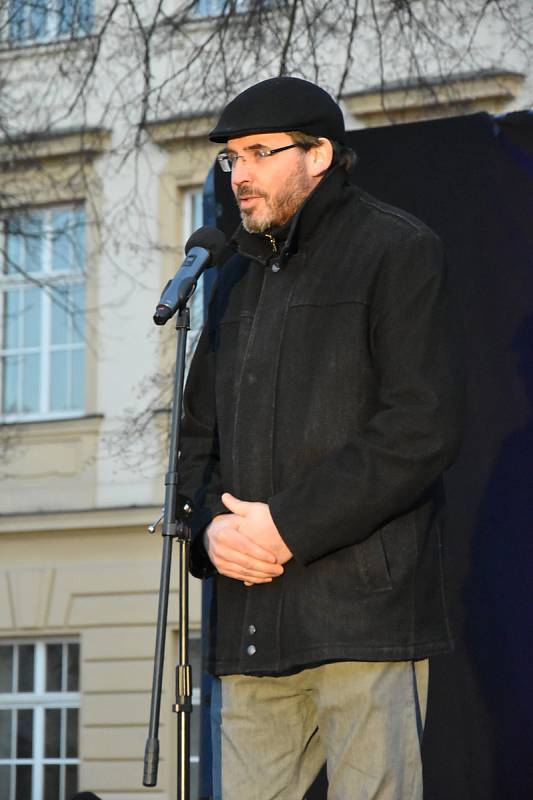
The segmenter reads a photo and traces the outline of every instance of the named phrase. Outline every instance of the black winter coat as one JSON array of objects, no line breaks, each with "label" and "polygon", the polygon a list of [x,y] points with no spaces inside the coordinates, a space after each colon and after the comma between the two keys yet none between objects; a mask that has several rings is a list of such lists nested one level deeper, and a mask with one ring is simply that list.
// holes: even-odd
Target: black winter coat
[{"label": "black winter coat", "polygon": [[179,489],[196,501],[190,568],[195,576],[206,577],[214,573],[201,542],[201,531],[214,515],[225,511],[219,496],[225,490],[244,500],[268,502],[274,522],[294,556],[279,579],[249,588],[235,580],[216,574],[211,613],[211,667],[215,673],[282,673],[329,661],[417,659],[449,649],[451,641],[446,605],[441,532],[444,500],[442,473],[457,454],[461,425],[461,380],[448,306],[443,250],[438,237],[414,217],[380,202],[348,183],[342,170],[334,169],[308,198],[294,220],[283,252],[273,260],[267,237],[238,232],[239,253],[223,266],[186,386]]}]

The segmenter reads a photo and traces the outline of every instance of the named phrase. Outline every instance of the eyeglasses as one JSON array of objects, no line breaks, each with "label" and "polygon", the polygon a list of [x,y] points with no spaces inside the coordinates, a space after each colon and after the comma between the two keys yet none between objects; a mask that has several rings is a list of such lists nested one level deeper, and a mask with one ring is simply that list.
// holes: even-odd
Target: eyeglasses
[{"label": "eyeglasses", "polygon": [[217,158],[222,170],[227,173],[231,172],[238,159],[242,159],[245,164],[249,159],[254,165],[259,165],[263,159],[267,158],[273,155],[292,148],[301,146],[297,144],[292,144],[272,149],[251,149],[246,152],[246,156],[240,155],[236,153],[220,153]]}]

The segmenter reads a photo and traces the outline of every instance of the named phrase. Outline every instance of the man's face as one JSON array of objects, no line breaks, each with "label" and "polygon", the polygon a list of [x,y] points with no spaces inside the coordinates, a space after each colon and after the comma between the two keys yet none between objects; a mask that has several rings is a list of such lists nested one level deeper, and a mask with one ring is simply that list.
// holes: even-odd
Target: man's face
[{"label": "man's face", "polygon": [[293,144],[292,138],[285,133],[256,134],[229,140],[226,150],[244,158],[238,158],[233,167],[231,175],[232,188],[239,207],[244,228],[249,232],[256,233],[262,232],[274,226],[280,226],[292,216],[321,179],[312,175],[309,153],[297,147],[260,159],[255,153],[259,150],[271,150]]}]

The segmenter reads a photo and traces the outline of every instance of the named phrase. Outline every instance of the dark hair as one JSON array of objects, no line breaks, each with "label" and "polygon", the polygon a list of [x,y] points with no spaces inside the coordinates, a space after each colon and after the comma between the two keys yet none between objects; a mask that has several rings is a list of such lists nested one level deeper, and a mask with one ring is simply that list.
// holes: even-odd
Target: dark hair
[{"label": "dark hair", "polygon": [[[349,147],[332,140],[330,140],[333,148],[333,156],[332,165],[340,165],[346,172],[350,172],[356,164],[357,158],[356,153]],[[300,131],[289,131],[288,134],[294,143],[305,150],[309,150],[320,145],[320,138]]]}]

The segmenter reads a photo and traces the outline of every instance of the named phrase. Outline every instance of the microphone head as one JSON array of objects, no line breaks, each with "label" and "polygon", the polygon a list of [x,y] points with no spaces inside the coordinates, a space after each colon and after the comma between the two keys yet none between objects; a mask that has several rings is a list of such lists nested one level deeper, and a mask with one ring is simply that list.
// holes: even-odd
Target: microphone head
[{"label": "microphone head", "polygon": [[221,255],[226,243],[224,233],[216,228],[209,226],[202,226],[193,233],[189,238],[185,246],[185,253],[188,254],[190,249],[194,247],[200,247],[208,250],[211,256],[210,265],[216,264]]}]

